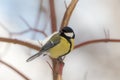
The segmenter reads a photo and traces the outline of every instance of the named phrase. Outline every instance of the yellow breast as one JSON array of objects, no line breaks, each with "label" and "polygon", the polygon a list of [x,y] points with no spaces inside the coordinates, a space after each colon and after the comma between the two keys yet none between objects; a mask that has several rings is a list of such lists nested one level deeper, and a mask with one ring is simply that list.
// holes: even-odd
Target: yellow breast
[{"label": "yellow breast", "polygon": [[[69,51],[70,47],[70,43],[63,37],[61,37],[61,40],[59,44],[49,50],[50,56],[50,57],[55,58],[57,58],[63,55],[64,55]],[[72,38],[71,41],[72,45],[71,49],[72,51],[74,44],[74,40]]]}]

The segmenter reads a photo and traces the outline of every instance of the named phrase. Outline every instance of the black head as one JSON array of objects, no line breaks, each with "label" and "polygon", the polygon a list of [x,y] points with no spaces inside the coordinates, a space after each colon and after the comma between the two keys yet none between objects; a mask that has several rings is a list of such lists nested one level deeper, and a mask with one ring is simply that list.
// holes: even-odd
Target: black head
[{"label": "black head", "polygon": [[64,28],[60,30],[60,35],[67,38],[73,38],[74,40],[75,36],[73,29],[69,27],[64,27]]}]

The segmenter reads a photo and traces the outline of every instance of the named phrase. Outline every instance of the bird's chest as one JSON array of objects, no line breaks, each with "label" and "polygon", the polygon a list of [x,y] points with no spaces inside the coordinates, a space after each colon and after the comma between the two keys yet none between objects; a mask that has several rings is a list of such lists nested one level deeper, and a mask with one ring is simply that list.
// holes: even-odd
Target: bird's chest
[{"label": "bird's chest", "polygon": [[54,47],[49,50],[50,56],[53,58],[58,58],[58,57],[63,55],[68,52],[70,48],[70,44],[66,39],[62,37],[59,44],[58,44]]}]

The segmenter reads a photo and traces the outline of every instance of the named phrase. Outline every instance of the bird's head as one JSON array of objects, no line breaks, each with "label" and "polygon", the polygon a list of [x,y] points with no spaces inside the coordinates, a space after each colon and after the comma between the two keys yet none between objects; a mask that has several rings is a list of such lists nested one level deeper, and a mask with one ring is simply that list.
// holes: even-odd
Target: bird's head
[{"label": "bird's head", "polygon": [[75,34],[72,28],[65,26],[67,27],[62,28],[60,31],[60,35],[67,38],[72,39],[76,38],[75,37]]}]

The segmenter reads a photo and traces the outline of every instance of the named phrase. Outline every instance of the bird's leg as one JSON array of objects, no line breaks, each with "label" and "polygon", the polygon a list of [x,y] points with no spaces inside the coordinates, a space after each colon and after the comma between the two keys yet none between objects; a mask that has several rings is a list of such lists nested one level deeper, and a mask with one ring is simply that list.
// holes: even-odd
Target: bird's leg
[{"label": "bird's leg", "polygon": [[63,63],[63,61],[62,57],[58,57],[57,59],[58,61]]}]

